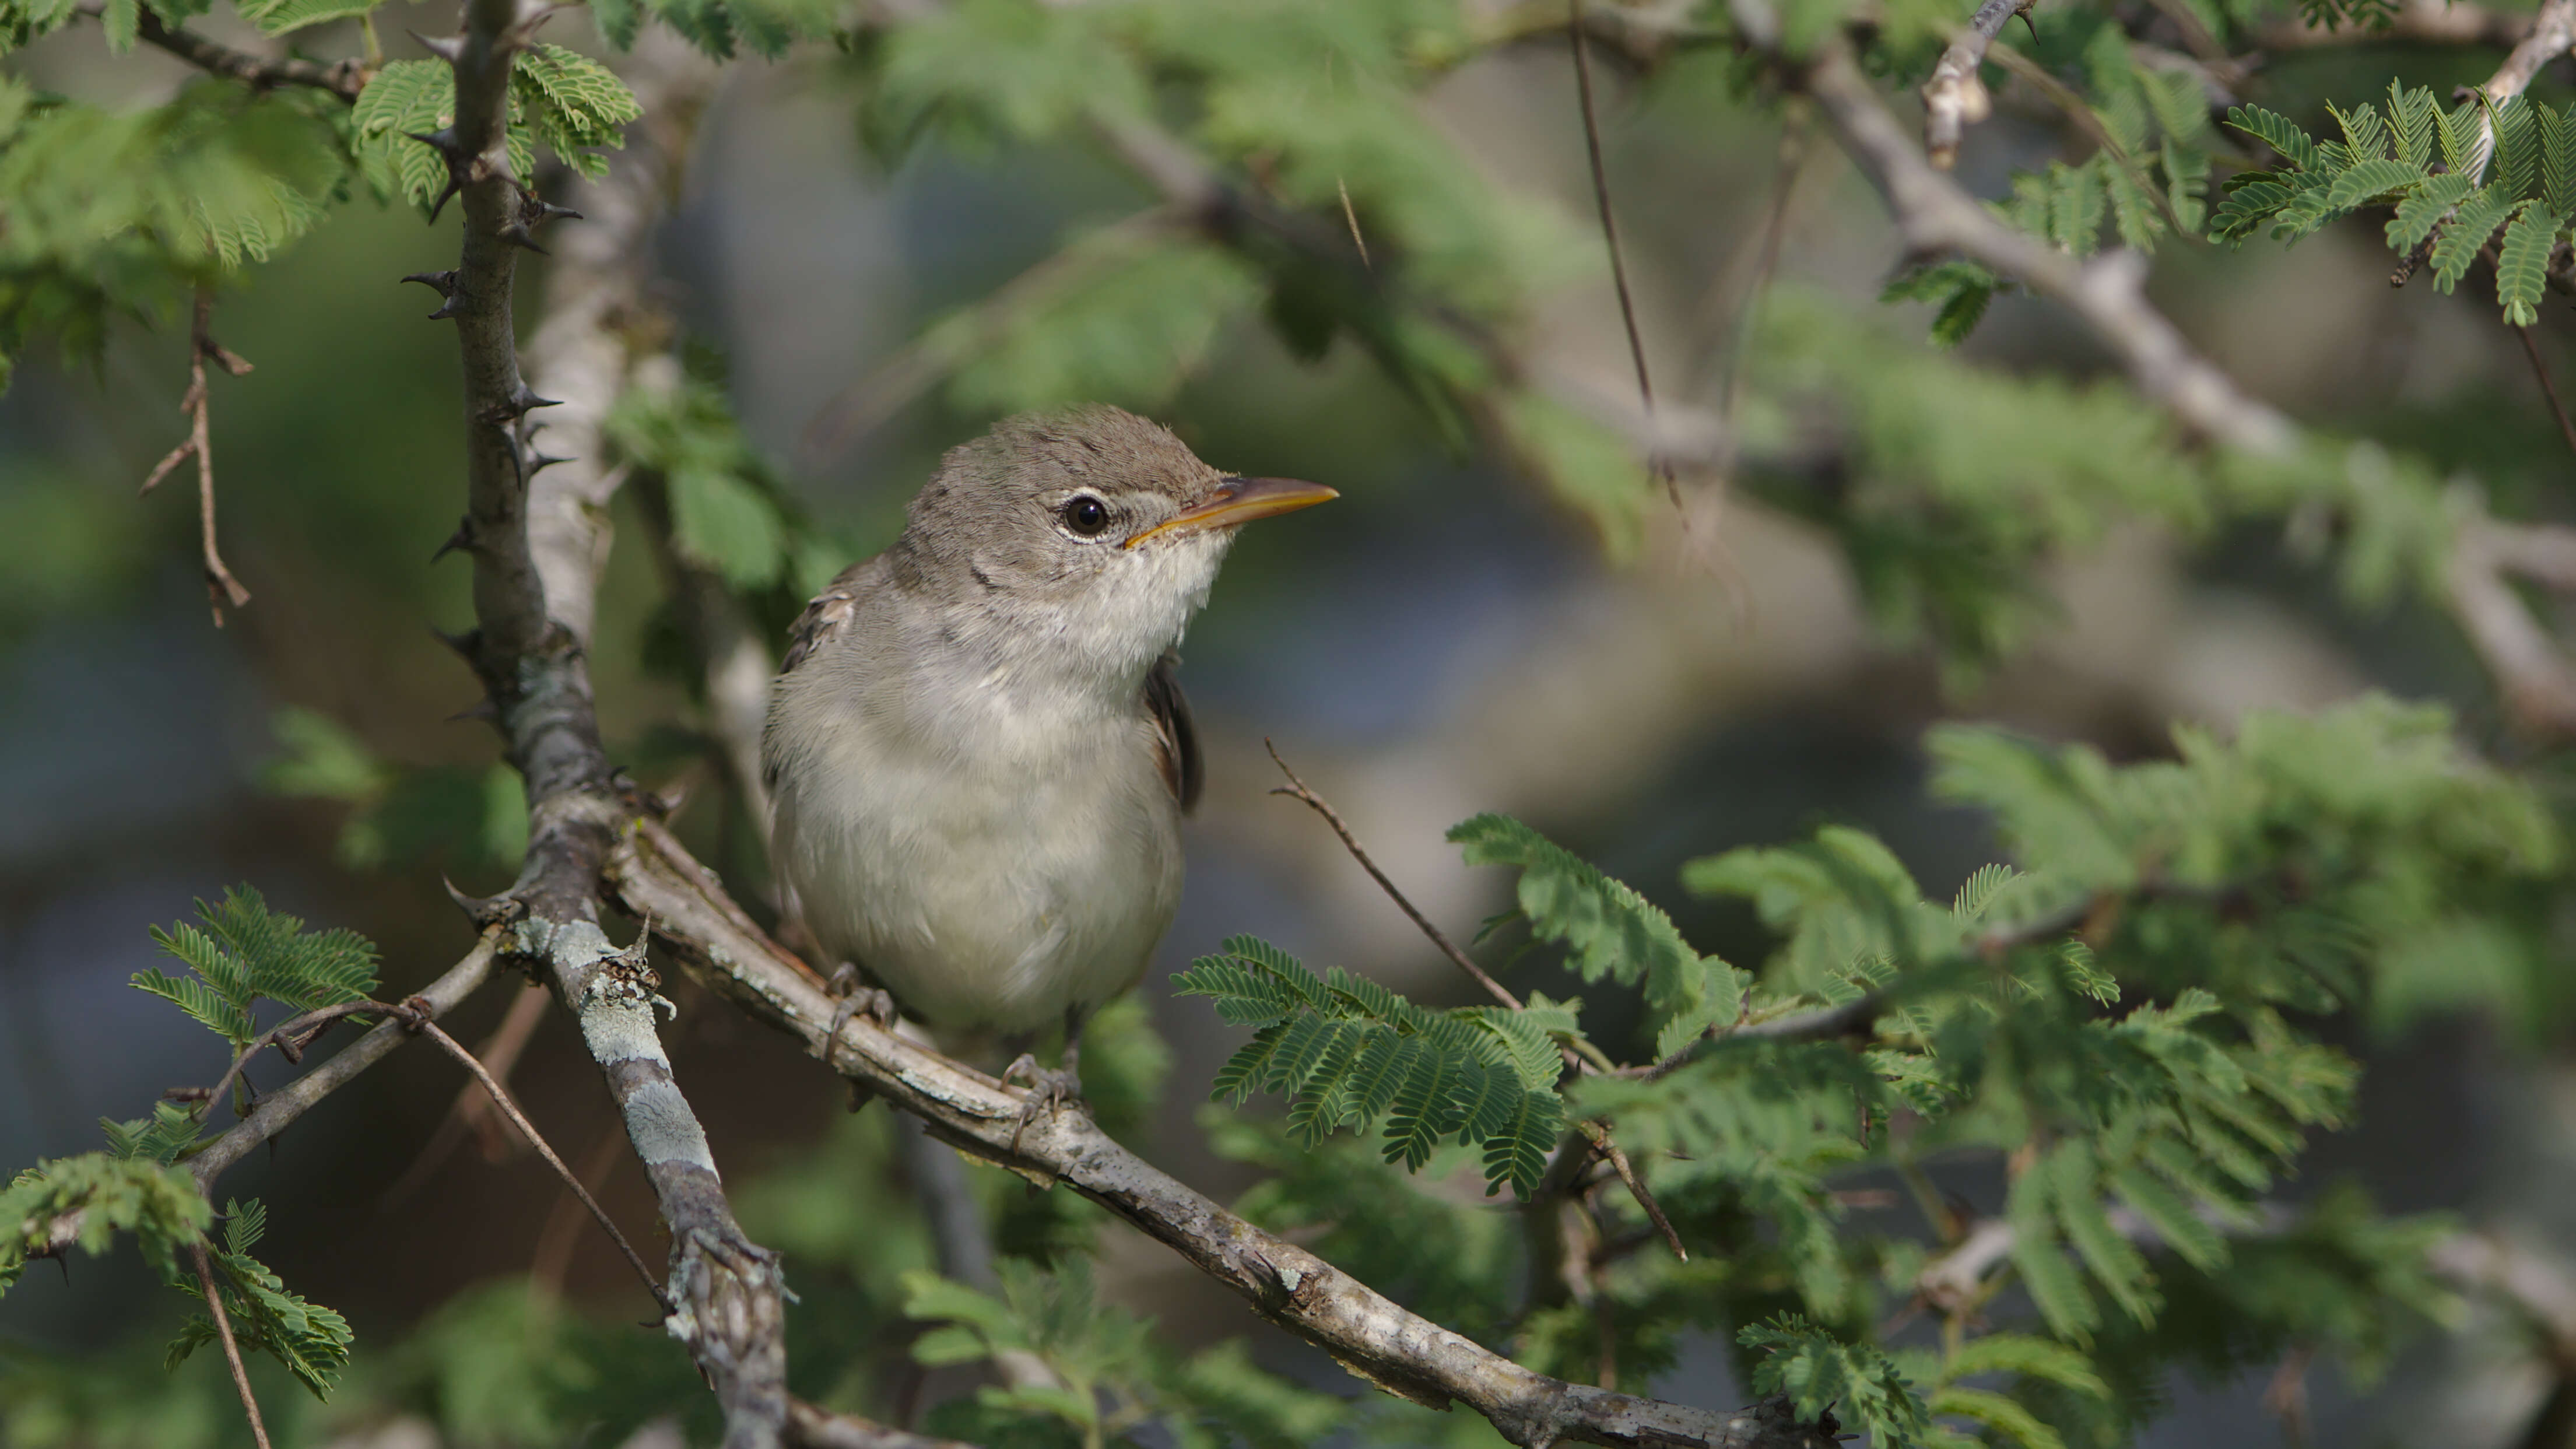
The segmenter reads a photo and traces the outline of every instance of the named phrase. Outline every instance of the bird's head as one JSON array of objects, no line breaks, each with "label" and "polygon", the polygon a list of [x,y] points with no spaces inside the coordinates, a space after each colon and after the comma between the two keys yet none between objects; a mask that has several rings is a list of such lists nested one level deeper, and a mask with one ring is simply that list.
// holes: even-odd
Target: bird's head
[{"label": "bird's head", "polygon": [[912,503],[903,548],[920,586],[1012,637],[1013,653],[1048,653],[1075,667],[1111,676],[1135,676],[1178,640],[1191,615],[1203,604],[1238,527],[1337,497],[1336,490],[1309,482],[1229,475],[1201,461],[1168,429],[1115,407],[1095,406],[1068,412],[1015,416],[947,454],[937,474]]}]

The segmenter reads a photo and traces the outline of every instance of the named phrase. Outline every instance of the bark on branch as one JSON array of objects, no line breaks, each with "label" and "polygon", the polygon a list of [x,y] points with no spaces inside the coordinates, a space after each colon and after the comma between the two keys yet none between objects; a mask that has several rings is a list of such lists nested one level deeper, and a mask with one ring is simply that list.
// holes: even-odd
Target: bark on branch
[{"label": "bark on branch", "polygon": [[[427,43],[453,69],[457,102],[452,125],[421,139],[440,153],[464,215],[461,261],[453,273],[435,279],[459,328],[468,448],[468,513],[458,541],[473,558],[476,631],[458,644],[481,678],[530,802],[531,840],[518,881],[488,908],[507,923],[505,952],[544,980],[572,1013],[617,1105],[673,1237],[665,1329],[687,1346],[724,1406],[727,1449],[771,1449],[789,1414],[784,1380],[783,1287],[774,1256],[750,1241],[733,1216],[703,1130],[674,1080],[655,1025],[656,981],[641,952],[616,948],[599,926],[598,890],[604,850],[632,807],[600,744],[585,656],[590,602],[604,545],[599,507],[615,480],[594,475],[592,498],[531,488],[545,461],[534,451],[531,412],[551,405],[519,375],[511,306],[517,252],[538,249],[531,228],[561,211],[544,205],[510,167],[503,126],[512,64],[548,11],[522,0],[470,0],[463,34]],[[601,247],[617,255],[638,254],[660,184],[657,172],[622,219],[603,222]],[[591,423],[622,384],[622,356],[614,369],[582,373]],[[606,331],[595,311],[580,311],[567,332],[589,340]],[[569,359],[591,351],[565,344],[563,371],[578,372]]]},{"label": "bark on branch", "polygon": [[1993,101],[1978,74],[1992,40],[2014,15],[2026,13],[2030,0],[1983,0],[1967,27],[1946,49],[1921,89],[1925,110],[1925,141],[1931,164],[1947,171],[1954,163],[1964,128],[1988,118]]},{"label": "bark on branch", "polygon": [[1461,1402],[1484,1416],[1516,1444],[1541,1445],[1567,1441],[1643,1446],[1724,1446],[1728,1449],[1824,1449],[1831,1430],[1797,1425],[1779,1401],[1729,1413],[1653,1400],[1548,1378],[1408,1312],[1311,1253],[1266,1233],[1133,1155],[1078,1113],[1062,1113],[1020,1126],[1021,1095],[858,1016],[827,1042],[837,1002],[814,972],[767,937],[659,824],[638,817],[621,832],[607,863],[613,887],[629,911],[644,917],[705,984],[762,1021],[787,1031],[838,1071],[919,1118],[943,1141],[1043,1185],[1067,1185],[1147,1233],[1247,1300],[1264,1317],[1326,1350],[1353,1373],[1389,1393],[1437,1408]]}]

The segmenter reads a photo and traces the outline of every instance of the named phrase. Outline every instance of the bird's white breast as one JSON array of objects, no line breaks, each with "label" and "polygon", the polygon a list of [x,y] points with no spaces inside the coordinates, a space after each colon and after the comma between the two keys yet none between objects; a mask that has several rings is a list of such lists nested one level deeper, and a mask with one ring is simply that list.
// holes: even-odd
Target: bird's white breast
[{"label": "bird's white breast", "polygon": [[1133,705],[1123,710],[994,674],[944,669],[897,679],[858,652],[813,662],[784,679],[773,731],[786,731],[805,767],[783,773],[776,805],[774,858],[795,889],[820,942],[858,964],[934,1027],[1020,1032],[1055,1023],[1068,1007],[1091,1008],[1130,988],[1142,974],[1177,905],[1182,869],[1177,807],[1159,772],[1150,724]]}]

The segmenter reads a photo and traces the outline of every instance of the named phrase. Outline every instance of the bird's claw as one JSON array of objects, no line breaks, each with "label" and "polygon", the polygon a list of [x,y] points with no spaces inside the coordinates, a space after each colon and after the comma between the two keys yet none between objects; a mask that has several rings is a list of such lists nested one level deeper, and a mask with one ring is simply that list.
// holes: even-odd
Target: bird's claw
[{"label": "bird's claw", "polygon": [[1000,1079],[1006,1087],[1024,1079],[1030,1086],[1013,1134],[1013,1149],[1017,1150],[1022,1132],[1043,1113],[1052,1116],[1070,1102],[1079,1109],[1083,1106],[1078,1075],[1073,1069],[1053,1070],[1041,1067],[1033,1055],[1024,1052],[1005,1068]]},{"label": "bird's claw", "polygon": [[891,994],[884,989],[865,985],[856,964],[844,962],[834,971],[827,984],[840,1001],[826,1038],[827,1042],[836,1042],[852,1017],[862,1011],[881,1029],[891,1029],[897,1018],[897,1010]]}]

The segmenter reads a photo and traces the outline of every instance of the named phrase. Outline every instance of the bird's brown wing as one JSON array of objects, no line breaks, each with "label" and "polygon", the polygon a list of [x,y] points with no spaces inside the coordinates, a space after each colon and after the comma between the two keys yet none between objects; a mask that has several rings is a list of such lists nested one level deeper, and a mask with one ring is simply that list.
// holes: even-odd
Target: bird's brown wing
[{"label": "bird's brown wing", "polygon": [[878,582],[877,560],[872,558],[854,565],[833,579],[823,592],[815,597],[791,627],[789,645],[779,672],[790,672],[817,650],[837,638],[850,624],[863,598]]},{"label": "bird's brown wing", "polygon": [[1157,733],[1158,762],[1165,780],[1185,814],[1194,808],[1204,783],[1203,763],[1190,709],[1177,680],[1178,655],[1168,649],[1148,672],[1144,686],[1144,701]]}]

